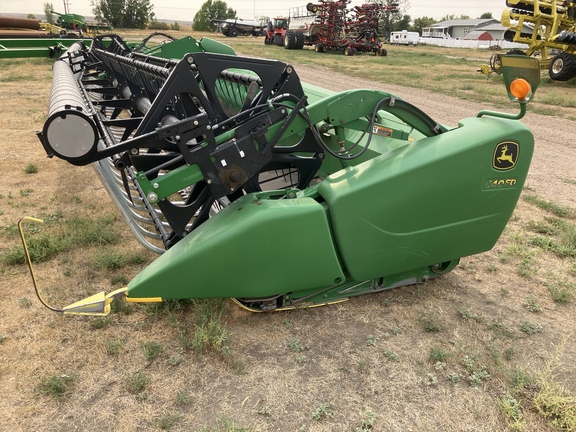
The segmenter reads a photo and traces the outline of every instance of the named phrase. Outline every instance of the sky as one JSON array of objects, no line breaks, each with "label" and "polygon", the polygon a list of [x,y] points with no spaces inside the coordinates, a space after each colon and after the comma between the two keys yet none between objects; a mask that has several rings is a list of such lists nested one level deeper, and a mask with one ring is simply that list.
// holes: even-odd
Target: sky
[{"label": "sky", "polygon": [[[423,0],[409,0],[410,6],[406,12],[412,19],[424,16],[431,17],[437,20],[446,15],[453,14],[459,16],[463,14],[475,18],[486,12],[491,12],[494,18],[500,19],[502,10],[506,8],[506,0],[483,0],[479,1],[463,0],[441,0],[437,1]],[[228,6],[236,10],[239,18],[252,19],[256,16],[278,16],[287,15],[288,8],[305,6],[310,0],[225,0]],[[151,0],[157,19],[162,19],[178,21],[192,21],[195,14],[205,0]],[[63,0],[0,0],[0,15],[8,13],[32,13],[39,19],[44,19],[44,3],[52,3],[56,12],[64,12]],[[68,0],[69,12],[86,16],[93,16],[90,0]],[[351,6],[364,4],[363,0],[353,0]]]}]

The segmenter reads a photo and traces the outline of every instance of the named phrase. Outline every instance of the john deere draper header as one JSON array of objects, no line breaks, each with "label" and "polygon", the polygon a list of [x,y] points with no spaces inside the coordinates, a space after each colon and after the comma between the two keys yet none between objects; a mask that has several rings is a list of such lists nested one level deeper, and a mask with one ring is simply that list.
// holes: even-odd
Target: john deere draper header
[{"label": "john deere draper header", "polygon": [[387,92],[365,89],[337,93],[300,82],[294,66],[278,61],[237,56],[227,47],[209,39],[190,40],[181,53],[168,58],[132,50],[117,35],[96,38],[89,48],[76,43],[55,63],[48,117],[39,138],[47,154],[77,165],[92,165],[138,241],[161,256],[122,289],[108,295],[102,293],[59,310],[69,313],[106,314],[114,296],[136,302],[191,298],[230,297],[252,311],[268,311],[332,303],[353,296],[426,281],[451,271],[462,257],[491,249],[507,224],[526,178],[534,146],[532,133],[519,121],[539,79],[537,60],[523,56],[510,56],[503,66],[511,98],[522,104],[519,116],[482,111],[476,118],[462,119],[456,127],[443,126],[414,105]]}]

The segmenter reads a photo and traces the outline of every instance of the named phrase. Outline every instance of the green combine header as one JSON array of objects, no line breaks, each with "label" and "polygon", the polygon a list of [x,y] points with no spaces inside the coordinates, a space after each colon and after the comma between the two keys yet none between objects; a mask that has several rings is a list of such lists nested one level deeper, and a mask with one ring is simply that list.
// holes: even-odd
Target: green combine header
[{"label": "green combine header", "polygon": [[301,82],[294,66],[278,61],[237,56],[228,47],[208,39],[193,40],[177,54],[163,58],[130,48],[119,36],[96,37],[90,46],[75,44],[55,62],[47,121],[38,136],[48,156],[61,158],[74,165],[92,165],[134,235],[146,247],[160,256],[123,288],[107,295],[103,292],[62,308],[50,308],[69,314],[106,315],[113,299],[119,297],[131,302],[156,302],[171,299],[230,297],[249,311],[262,312],[325,305],[360,295],[428,281],[452,270],[462,257],[490,250],[500,237],[516,205],[528,172],[534,147],[534,136],[520,120],[540,80],[538,61],[526,56],[509,56],[502,65],[510,98],[522,106],[519,115],[483,111],[452,126],[442,125],[410,102],[387,92],[368,89],[334,92]]}]

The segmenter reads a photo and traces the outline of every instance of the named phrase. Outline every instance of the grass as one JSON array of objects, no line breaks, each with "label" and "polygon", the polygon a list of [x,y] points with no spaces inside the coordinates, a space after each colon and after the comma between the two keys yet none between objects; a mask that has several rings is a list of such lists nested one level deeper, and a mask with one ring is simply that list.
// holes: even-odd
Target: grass
[{"label": "grass", "polygon": [[389,349],[387,349],[384,351],[384,355],[389,361],[394,362],[399,362],[400,359],[399,354]]},{"label": "grass", "polygon": [[122,340],[118,339],[113,339],[115,340],[107,340],[106,343],[106,353],[109,355],[113,356],[117,356],[120,352],[121,348],[123,347],[124,343]]},{"label": "grass", "polygon": [[324,419],[326,419],[332,416],[331,405],[330,403],[322,403],[319,407],[314,410],[311,415],[312,420],[317,421]]},{"label": "grass", "polygon": [[158,428],[162,430],[170,430],[171,428],[182,416],[181,414],[169,414],[162,417],[155,422],[154,425]]},{"label": "grass", "polygon": [[49,377],[42,377],[39,382],[36,386],[35,390],[37,395],[47,396],[53,398],[59,398],[63,396],[68,393],[72,384],[74,380],[74,377],[63,374],[58,375],[52,375]]},{"label": "grass", "polygon": [[300,340],[296,339],[291,339],[288,343],[289,348],[293,351],[296,352],[301,352],[306,350],[310,347],[306,344],[301,342]]},{"label": "grass", "polygon": [[541,331],[541,326],[537,324],[533,323],[529,321],[524,321],[520,326],[520,330],[529,335],[531,335],[537,333]]},{"label": "grass", "polygon": [[[31,231],[36,234],[26,236],[29,254],[33,263],[41,263],[61,253],[69,251],[82,246],[103,246],[118,243],[120,238],[118,228],[112,225],[114,217],[110,216],[103,219],[94,219],[82,217],[73,217],[62,221],[58,219],[47,221],[40,227],[32,225]],[[9,266],[25,264],[25,257],[23,247],[19,245],[10,248],[0,256],[1,261]]]},{"label": "grass", "polygon": [[536,313],[537,312],[541,312],[542,308],[538,301],[537,297],[531,294],[524,302],[524,306],[528,311]]},{"label": "grass", "polygon": [[251,428],[245,427],[241,427],[237,426],[236,421],[232,419],[229,419],[224,416],[220,416],[218,419],[218,424],[213,427],[202,427],[198,432],[247,432],[251,431]]},{"label": "grass", "polygon": [[379,340],[379,338],[373,335],[368,335],[366,341],[366,345],[369,346],[376,346]]},{"label": "grass", "polygon": [[123,268],[129,265],[136,265],[146,263],[146,259],[141,253],[128,253],[124,251],[119,251],[111,247],[106,247],[96,251],[93,257],[94,266],[100,269],[104,269],[115,270]]},{"label": "grass", "polygon": [[433,333],[440,332],[441,330],[440,326],[437,322],[437,314],[432,311],[424,311],[419,315],[418,320],[424,332],[429,333]]},{"label": "grass", "polygon": [[368,432],[374,430],[378,416],[377,414],[370,410],[366,410],[363,415],[360,428],[356,428],[355,432]]},{"label": "grass", "polygon": [[545,284],[551,297],[554,302],[561,304],[565,304],[570,302],[573,298],[576,291],[574,284],[561,281],[556,281],[552,282],[548,281]]},{"label": "grass", "polygon": [[163,350],[163,346],[154,341],[147,341],[142,346],[142,350],[144,354],[145,360],[150,363],[156,359],[160,354]]},{"label": "grass", "polygon": [[445,362],[448,358],[452,357],[452,354],[443,350],[442,347],[438,346],[434,346],[430,348],[428,356],[428,360],[433,363],[440,362]]},{"label": "grass", "polygon": [[533,400],[533,404],[540,414],[551,421],[552,426],[557,430],[572,431],[576,431],[576,397],[570,395],[562,385],[556,381],[556,371],[559,366],[561,358],[565,350],[569,337],[565,337],[557,347],[555,353],[551,355],[542,371],[541,371],[537,380],[540,387]]},{"label": "grass", "polygon": [[4,83],[8,83],[22,81],[27,81],[31,79],[33,77],[30,75],[9,75],[4,77],[0,77],[0,82]]},{"label": "grass", "polygon": [[523,418],[522,410],[519,401],[509,394],[505,394],[502,398],[498,400],[498,404],[508,426],[511,431],[521,432],[525,430],[526,424]]},{"label": "grass", "polygon": [[95,329],[101,329],[107,326],[112,322],[112,318],[110,317],[95,317],[97,318],[93,318],[90,322],[90,326]]},{"label": "grass", "polygon": [[523,196],[523,200],[533,205],[557,216],[563,218],[569,218],[571,219],[576,217],[576,212],[572,209],[566,206],[560,205],[547,200],[541,198],[535,195],[525,194]]},{"label": "grass", "polygon": [[148,387],[151,382],[150,378],[142,372],[137,372],[126,377],[124,382],[125,388],[128,393],[137,395],[138,394],[142,394],[147,387]]},{"label": "grass", "polygon": [[36,174],[38,171],[37,165],[30,163],[22,170],[27,174]]},{"label": "grass", "polygon": [[[227,344],[229,336],[225,319],[229,312],[224,299],[197,299],[190,301],[181,301],[175,300],[147,306],[147,314],[156,317],[167,315],[176,331],[182,347],[191,349],[200,354],[205,353],[213,353],[231,361],[235,368],[242,368],[240,363],[233,361],[232,353]],[[194,315],[191,320],[184,314],[191,310]]]},{"label": "grass", "polygon": [[567,257],[572,258],[576,257],[576,224],[557,218],[545,218],[545,221],[533,222],[528,223],[528,229],[540,234],[530,238],[530,244],[546,251],[550,251],[561,257]]}]

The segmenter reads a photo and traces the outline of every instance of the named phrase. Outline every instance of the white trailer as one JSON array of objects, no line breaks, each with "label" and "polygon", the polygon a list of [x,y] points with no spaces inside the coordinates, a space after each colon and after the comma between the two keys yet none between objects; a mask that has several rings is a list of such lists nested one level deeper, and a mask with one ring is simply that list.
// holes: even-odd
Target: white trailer
[{"label": "white trailer", "polygon": [[398,32],[391,32],[390,37],[390,43],[396,45],[417,45],[419,40],[419,32],[410,32],[406,30],[403,30]]}]

